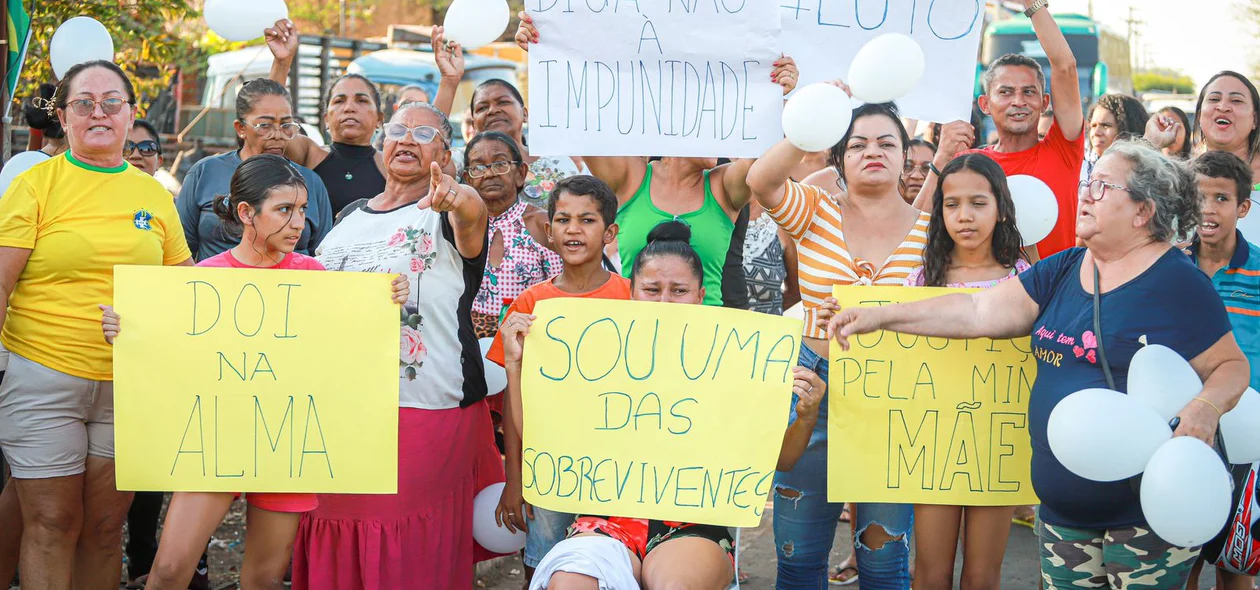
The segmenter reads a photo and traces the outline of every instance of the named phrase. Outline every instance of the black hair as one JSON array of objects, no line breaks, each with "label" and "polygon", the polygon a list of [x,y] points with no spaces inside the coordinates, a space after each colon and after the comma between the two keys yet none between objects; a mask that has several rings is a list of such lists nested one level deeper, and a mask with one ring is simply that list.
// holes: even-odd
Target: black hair
[{"label": "black hair", "polygon": [[330,103],[333,95],[333,91],[338,84],[348,79],[353,79],[361,81],[368,86],[378,113],[384,113],[379,90],[375,84],[363,75],[355,73],[346,73],[337,78],[329,85],[324,97],[324,103],[326,107]]},{"label": "black hair", "polygon": [[932,151],[934,155],[938,148],[934,143],[922,138],[914,138],[908,143],[907,152],[916,147],[925,147]]},{"label": "black hair", "polygon": [[1089,125],[1097,108],[1102,108],[1110,112],[1117,121],[1117,139],[1130,139],[1142,137],[1144,133],[1149,116],[1143,104],[1137,99],[1131,96],[1120,94],[1107,94],[1098,98],[1086,114],[1086,129]]},{"label": "black hair", "polygon": [[134,87],[130,79],[122,69],[112,62],[104,60],[94,60],[74,65],[69,69],[58,83],[53,98],[54,107],[58,109],[64,109],[68,106],[70,89],[75,79],[84,71],[95,68],[103,68],[117,75],[122,81],[128,104],[134,107],[136,100],[136,95]]},{"label": "black hair", "polygon": [[1044,94],[1046,87],[1046,78],[1041,66],[1037,61],[1027,56],[1019,54],[1006,54],[993,61],[985,71],[981,78],[983,91],[987,94],[991,89],[992,83],[998,69],[1005,66],[1028,67],[1035,71],[1039,90]]},{"label": "black hair", "polygon": [[[900,137],[903,159],[907,156],[910,143],[910,136],[901,120],[896,106],[892,103],[877,104],[866,103],[854,110],[850,125],[841,140],[829,150],[828,159],[828,164],[835,168],[841,181],[847,185],[849,180],[845,177],[844,166],[844,151],[853,134],[858,120],[870,116],[883,116],[893,121]],[[899,176],[901,171],[896,171]]]},{"label": "black hair", "polygon": [[631,281],[632,287],[639,276],[644,264],[653,259],[665,257],[677,257],[689,265],[697,282],[703,285],[704,279],[703,265],[699,256],[690,244],[691,228],[681,221],[671,220],[658,224],[649,233],[644,247],[633,262]]},{"label": "black hair", "polygon": [[945,181],[952,174],[967,170],[977,173],[988,181],[995,197],[998,213],[998,218],[991,241],[993,255],[999,264],[1007,268],[1014,268],[1018,259],[1023,258],[1022,241],[1015,218],[1015,208],[1004,171],[994,160],[984,154],[972,153],[955,158],[942,170],[933,195],[932,211],[937,212],[930,217],[927,244],[924,251],[924,285],[929,286],[944,286],[951,261],[955,243],[945,226],[944,217],[943,189]]},{"label": "black hair", "polygon": [[[245,124],[245,117],[253,111],[258,100],[267,96],[278,96],[284,98],[286,102],[290,101],[290,94],[286,88],[273,80],[266,78],[258,78],[246,82],[237,94],[235,115],[238,120]],[[244,146],[244,138],[237,136],[238,147]]]},{"label": "black hair", "polygon": [[565,178],[557,182],[550,194],[547,205],[548,219],[554,219],[557,211],[557,203],[561,196],[566,195],[586,197],[593,200],[606,228],[616,222],[618,203],[616,195],[609,185],[599,178],[589,175],[573,175]]},{"label": "black hair", "polygon": [[1186,112],[1178,107],[1174,106],[1168,106],[1157,112],[1162,113],[1170,113],[1177,117],[1186,132],[1181,145],[1175,152],[1174,155],[1182,159],[1189,159],[1193,142],[1191,134],[1192,128],[1189,118]]},{"label": "black hair", "polygon": [[153,124],[144,119],[136,119],[134,122],[134,127],[142,129],[151,136],[158,146],[158,152],[161,153],[161,138]]},{"label": "black hair", "polygon": [[[515,140],[502,132],[488,131],[478,134],[466,144],[463,154],[463,176],[466,183],[472,180],[467,173],[470,166],[471,153],[474,147],[480,143],[486,141],[498,142],[507,148],[515,167],[526,166],[521,152]],[[518,195],[524,187],[525,179],[522,175],[522,185],[515,188]]]},{"label": "black hair", "polygon": [[1208,80],[1201,90],[1197,100],[1195,108],[1196,118],[1194,128],[1194,141],[1201,144],[1204,140],[1204,134],[1202,126],[1199,122],[1203,113],[1202,108],[1207,92],[1208,87],[1219,78],[1227,76],[1237,79],[1246,87],[1249,93],[1253,111],[1252,122],[1253,128],[1248,137],[1248,160],[1254,159],[1260,151],[1260,96],[1255,85],[1245,76],[1236,72],[1226,70],[1218,73]]},{"label": "black hair", "polygon": [[281,187],[299,187],[306,189],[305,182],[297,168],[285,157],[273,154],[261,154],[249,158],[238,166],[230,181],[230,194],[217,196],[212,203],[213,210],[234,237],[239,237],[244,225],[237,212],[240,203],[246,203],[256,211],[260,211],[272,190]]},{"label": "black hair", "polygon": [[44,136],[51,139],[61,139],[65,137],[65,131],[55,113],[55,109],[49,108],[53,103],[53,99],[57,86],[50,83],[43,83],[38,86],[37,94],[23,105],[23,114],[29,128],[41,131]]},{"label": "black hair", "polygon": [[523,109],[526,105],[522,95],[516,87],[508,81],[497,78],[491,78],[480,84],[475,88],[471,96],[469,111],[472,112],[475,106],[477,94],[483,90],[493,86],[499,86],[505,89]]},{"label": "black hair", "polygon": [[1244,199],[1248,199],[1253,185],[1253,172],[1249,165],[1236,155],[1232,153],[1223,151],[1209,151],[1200,155],[1191,161],[1191,167],[1194,173],[1211,178],[1229,179],[1236,184],[1236,200],[1240,205]]}]

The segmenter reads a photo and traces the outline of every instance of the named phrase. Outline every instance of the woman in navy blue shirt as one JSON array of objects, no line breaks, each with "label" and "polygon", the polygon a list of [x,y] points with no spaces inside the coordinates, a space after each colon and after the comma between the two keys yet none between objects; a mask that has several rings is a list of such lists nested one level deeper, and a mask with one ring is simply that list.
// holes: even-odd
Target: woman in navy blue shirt
[{"label": "woman in navy blue shirt", "polygon": [[[1162,541],[1147,528],[1138,497],[1128,481],[1096,482],[1072,474],[1053,456],[1046,436],[1050,411],[1065,397],[1084,388],[1107,388],[1098,348],[1103,346],[1118,389],[1126,391],[1129,362],[1143,344],[1163,344],[1188,359],[1205,384],[1201,394],[1181,411],[1176,436],[1193,436],[1211,445],[1221,413],[1231,410],[1249,383],[1249,364],[1235,341],[1225,309],[1209,280],[1171,243],[1178,228],[1196,227],[1200,219],[1194,176],[1185,168],[1142,142],[1116,142],[1097,163],[1089,180],[1081,182],[1075,231],[1086,247],[1067,250],[1040,262],[1019,277],[992,289],[899,305],[844,309],[830,319],[828,330],[847,351],[848,337],[883,329],[912,334],[956,338],[1010,338],[1031,334],[1038,370],[1029,405],[1033,485],[1042,504],[1037,515],[1044,588],[1184,588],[1198,548],[1182,549]],[[1102,334],[1093,333],[1095,270],[1099,277]]]}]

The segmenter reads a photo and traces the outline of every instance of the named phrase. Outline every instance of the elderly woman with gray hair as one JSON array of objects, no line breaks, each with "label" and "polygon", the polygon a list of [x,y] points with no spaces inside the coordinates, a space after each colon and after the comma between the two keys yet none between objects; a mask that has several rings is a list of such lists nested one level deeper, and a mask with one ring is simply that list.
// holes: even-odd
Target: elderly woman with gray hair
[{"label": "elderly woman with gray hair", "polygon": [[1053,455],[1046,436],[1049,417],[1056,404],[1073,392],[1089,388],[1127,389],[1128,366],[1135,352],[1145,344],[1163,344],[1187,359],[1204,382],[1203,391],[1180,412],[1176,436],[1193,436],[1211,445],[1221,414],[1233,408],[1249,381],[1249,364],[1235,341],[1224,306],[1206,277],[1172,243],[1178,228],[1194,228],[1200,220],[1195,179],[1186,168],[1145,143],[1121,141],[1111,146],[1079,188],[1076,233],[1086,246],[1067,250],[1040,262],[1017,279],[976,293],[948,295],[915,303],[839,310],[831,300],[827,331],[845,350],[852,336],[882,329],[920,335],[956,338],[1010,338],[1030,335],[1039,370],[1029,401],[1033,485],[1041,502],[1037,527],[1044,587],[1184,588],[1198,548],[1177,548],[1157,537],[1146,524],[1137,494],[1128,481],[1098,482],[1084,479],[1067,470]]}]

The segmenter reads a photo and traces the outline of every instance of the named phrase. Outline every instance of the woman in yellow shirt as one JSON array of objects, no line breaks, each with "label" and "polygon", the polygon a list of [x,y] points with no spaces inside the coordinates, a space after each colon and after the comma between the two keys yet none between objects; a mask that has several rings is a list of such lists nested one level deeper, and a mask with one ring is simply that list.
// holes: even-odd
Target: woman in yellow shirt
[{"label": "woman in yellow shirt", "polygon": [[0,201],[0,300],[8,299],[8,310],[0,308],[0,341],[12,354],[0,388],[0,447],[10,464],[20,504],[24,529],[20,567],[24,586],[39,587],[99,586],[117,584],[121,561],[121,531],[132,494],[116,491],[114,474],[112,353],[100,334],[100,305],[112,303],[114,265],[191,265],[191,259],[170,194],[154,178],[124,161],[123,149],[135,117],[135,91],[125,74],[113,63],[97,60],[72,67],[59,84],[52,103],[66,131],[69,150],[18,175]]}]

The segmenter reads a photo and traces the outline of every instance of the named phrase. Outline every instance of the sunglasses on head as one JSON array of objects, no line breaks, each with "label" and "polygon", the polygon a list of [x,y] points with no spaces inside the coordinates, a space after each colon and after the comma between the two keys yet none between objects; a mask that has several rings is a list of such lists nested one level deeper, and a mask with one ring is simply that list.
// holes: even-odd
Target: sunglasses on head
[{"label": "sunglasses on head", "polygon": [[159,147],[157,142],[153,140],[144,140],[137,143],[127,140],[124,145],[123,150],[124,157],[130,157],[134,151],[138,149],[141,155],[145,157],[151,157],[155,155],[159,152]]}]

